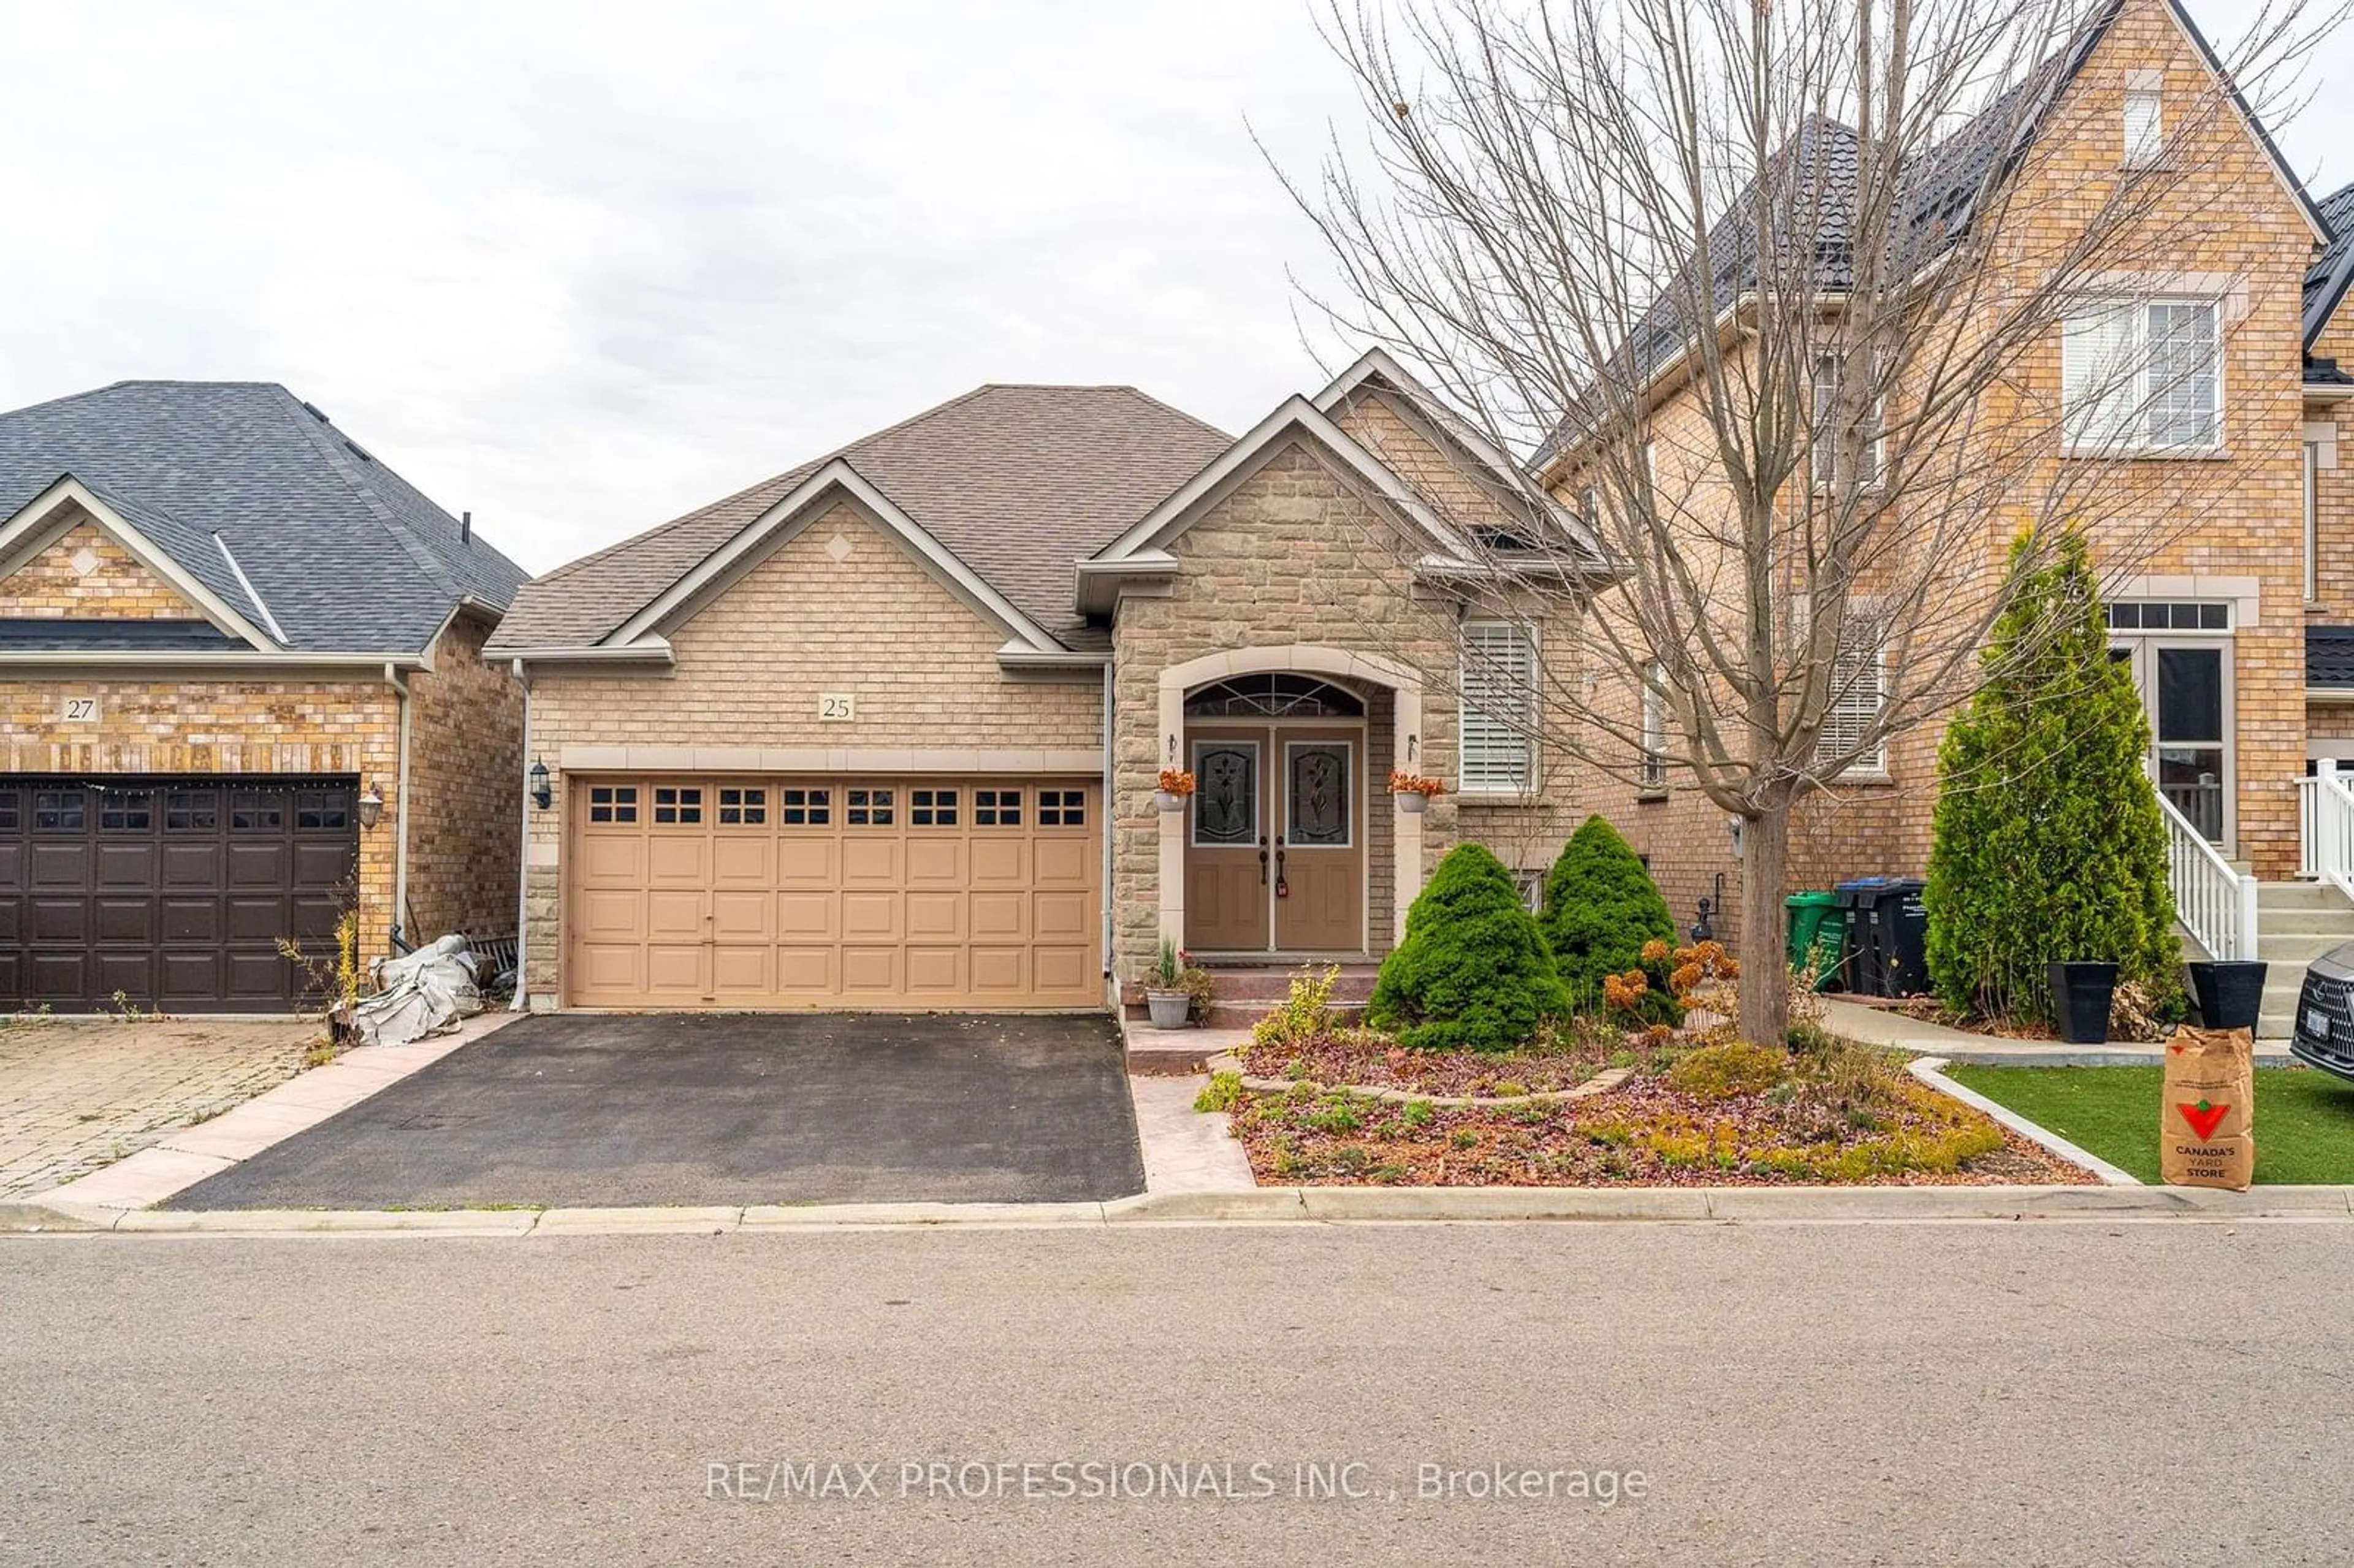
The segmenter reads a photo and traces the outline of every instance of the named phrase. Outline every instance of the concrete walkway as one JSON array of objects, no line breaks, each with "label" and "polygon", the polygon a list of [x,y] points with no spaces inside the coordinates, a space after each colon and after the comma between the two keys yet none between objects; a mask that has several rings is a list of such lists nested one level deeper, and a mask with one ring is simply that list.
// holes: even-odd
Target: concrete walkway
[{"label": "concrete walkway", "polygon": [[[2054,1040],[2015,1039],[1961,1031],[1886,1009],[1826,997],[1824,1028],[1833,1034],[1870,1044],[1882,1045],[1943,1057],[1951,1062],[1978,1065],[2151,1065],[2162,1063],[2162,1053],[2155,1044],[2119,1044],[2098,1046],[2075,1045]],[[2257,1041],[2254,1049],[2259,1064],[2285,1065],[2293,1060],[2285,1041]]]}]

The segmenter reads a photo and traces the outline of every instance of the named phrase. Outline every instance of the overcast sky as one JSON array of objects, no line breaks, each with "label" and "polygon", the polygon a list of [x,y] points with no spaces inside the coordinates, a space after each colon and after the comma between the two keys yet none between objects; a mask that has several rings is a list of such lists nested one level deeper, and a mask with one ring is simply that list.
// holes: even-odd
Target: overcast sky
[{"label": "overcast sky", "polygon": [[[1129,382],[1232,431],[1320,378],[1299,330],[1288,270],[1320,273],[1316,243],[1253,146],[1246,116],[1288,169],[1311,170],[1329,122],[1354,107],[1300,0],[1000,0],[995,4],[0,4],[2,209],[12,217],[0,255],[0,408],[135,377],[281,380],[528,567],[541,571],[987,381]],[[2325,94],[2281,139],[2317,194],[2354,177],[2354,100]],[[2354,81],[2354,31],[2318,63],[2324,83]],[[2191,0],[2194,15],[2220,34],[2252,0]]]}]

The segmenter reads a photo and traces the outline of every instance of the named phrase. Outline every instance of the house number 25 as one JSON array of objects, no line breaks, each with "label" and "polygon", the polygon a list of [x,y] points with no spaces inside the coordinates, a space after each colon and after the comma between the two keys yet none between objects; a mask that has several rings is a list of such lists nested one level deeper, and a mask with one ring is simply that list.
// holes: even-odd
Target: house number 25
[{"label": "house number 25", "polygon": [[823,694],[820,695],[818,718],[822,721],[849,721],[854,719],[854,697],[847,694]]}]

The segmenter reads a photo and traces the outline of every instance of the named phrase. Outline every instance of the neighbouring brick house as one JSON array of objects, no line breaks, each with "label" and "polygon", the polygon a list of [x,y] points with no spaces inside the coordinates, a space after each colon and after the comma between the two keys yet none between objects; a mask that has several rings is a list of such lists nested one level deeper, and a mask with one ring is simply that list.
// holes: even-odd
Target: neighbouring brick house
[{"label": "neighbouring brick house", "polygon": [[[2015,179],[2073,183],[2020,194],[2014,208],[2052,224],[2065,195],[2128,167],[2128,126],[2141,114],[2164,130],[2183,175],[2164,199],[2198,214],[2168,252],[2099,276],[2114,297],[2085,304],[2085,313],[2147,308],[2196,313],[2211,347],[2186,382],[2204,397],[2190,438],[2128,437],[2132,490],[2124,526],[2139,541],[2129,569],[2109,569],[2104,586],[2115,657],[2131,664],[2153,728],[2151,770],[2163,799],[2222,856],[2266,884],[2296,878],[2304,854],[2299,800],[2308,755],[2354,754],[2354,660],[2324,622],[2354,622],[2354,547],[2327,524],[2342,486],[2336,432],[2354,384],[2332,365],[2336,310],[2353,260],[2332,225],[2354,215],[2354,190],[2332,198],[2327,217],[2305,194],[2262,127],[2219,79],[2213,54],[2175,0],[2124,0],[2105,9],[2053,80],[2049,102],[2031,122],[2039,150]],[[1942,718],[1905,733],[1801,807],[1794,821],[1786,892],[1872,874],[1919,875],[1926,864]],[[1720,932],[1736,928],[1743,869],[1726,814],[1673,772],[1644,786],[1599,783],[1587,798],[1643,853],[1682,924],[1704,895],[1715,902]],[[2051,429],[2051,456],[2031,484],[2048,482],[2069,460],[2062,433],[2078,412],[2062,344],[2077,314],[2022,359],[1994,418]],[[1661,448],[1681,449],[1678,421],[1693,421],[1690,392],[1667,391],[1653,416]],[[1955,570],[1999,574],[2008,535]],[[2220,101],[2222,110],[2192,121],[2186,106]],[[1576,482],[1565,459],[1555,477],[1568,495]],[[2170,530],[2150,523],[2168,516],[2194,522]],[[2317,491],[2321,525],[2316,530],[2307,496]],[[1967,126],[1947,145],[1967,146]]]},{"label": "neighbouring brick house", "polygon": [[[1478,496],[1487,456],[1425,418],[1402,371],[1372,355],[1315,397],[1292,397],[1237,440],[1127,387],[987,387],[529,584],[489,647],[528,671],[527,753],[550,777],[526,849],[525,977],[535,1006],[1097,1006],[1143,974],[1163,936],[1205,956],[1371,958],[1387,950],[1436,857],[1466,835],[1500,842],[1532,872],[1557,852],[1575,789],[1525,736],[1458,712],[1455,671],[1469,649],[1484,675],[1531,669],[1545,651],[1511,625],[1479,621],[1479,607],[1509,593],[1417,496],[1416,483]],[[1393,766],[1464,785],[1419,815],[1386,791]],[[1191,768],[1202,786],[1184,810],[1156,808],[1160,769]],[[1552,578],[1594,566],[1570,550],[1531,562]]]},{"label": "neighbouring brick house", "polygon": [[482,650],[525,574],[283,387],[255,383],[128,382],[0,415],[0,1007],[103,1008],[114,1000],[175,1012],[278,1010],[304,998],[309,980],[277,950],[281,937],[321,948],[345,906],[358,909],[364,962],[405,938],[515,929],[521,822],[521,684]]}]

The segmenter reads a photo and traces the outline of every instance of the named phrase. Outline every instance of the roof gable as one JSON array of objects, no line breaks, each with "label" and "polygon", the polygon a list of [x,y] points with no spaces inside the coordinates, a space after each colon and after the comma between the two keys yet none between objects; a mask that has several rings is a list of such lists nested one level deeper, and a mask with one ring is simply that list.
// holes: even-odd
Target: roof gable
[{"label": "roof gable", "polygon": [[14,514],[69,474],[186,577],[292,652],[420,652],[458,606],[470,600],[495,614],[506,608],[525,574],[310,406],[276,383],[125,382],[0,415],[0,515]]},{"label": "roof gable", "polygon": [[[266,611],[260,611],[249,591],[241,588],[234,598],[223,598],[205,577],[192,571],[109,498],[73,475],[67,474],[0,523],[0,575],[13,581],[28,565],[54,548],[80,526],[90,524],[115,545],[151,579],[167,588],[189,610],[228,637],[257,651],[274,652],[282,642]],[[223,552],[223,570],[235,577],[235,561]]]},{"label": "roof gable", "polygon": [[599,646],[625,647],[644,638],[668,634],[735,583],[757,563],[830,510],[832,502],[852,501],[885,534],[931,571],[949,590],[1015,639],[1037,651],[1050,651],[1057,645],[1046,631],[975,573],[844,461],[837,458],[822,466],[600,641]]},{"label": "roof gable", "polygon": [[1071,567],[1129,524],[1229,444],[1225,435],[1129,387],[989,386],[981,387],[661,526],[548,573],[523,592],[492,643],[493,652],[599,644],[831,464],[843,461],[896,513],[981,582],[1018,618],[1058,636],[1071,626]]}]

